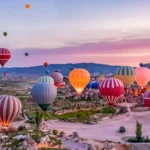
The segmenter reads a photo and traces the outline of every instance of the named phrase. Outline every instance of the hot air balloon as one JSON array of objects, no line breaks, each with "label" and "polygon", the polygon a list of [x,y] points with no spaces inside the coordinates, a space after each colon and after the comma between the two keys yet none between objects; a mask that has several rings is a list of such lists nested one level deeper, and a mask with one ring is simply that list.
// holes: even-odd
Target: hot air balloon
[{"label": "hot air balloon", "polygon": [[90,81],[86,87],[86,88],[90,89],[88,88],[92,88],[93,81]]},{"label": "hot air balloon", "polygon": [[48,67],[48,63],[46,61],[44,64],[45,67]]},{"label": "hot air balloon", "polygon": [[50,72],[51,71],[47,70],[45,72],[48,76]]},{"label": "hot air balloon", "polygon": [[123,84],[120,80],[113,78],[109,78],[104,80],[103,80],[100,85],[99,89],[100,93],[103,97],[108,103],[110,106],[114,105],[117,101],[119,97],[123,94],[124,90],[124,88]]},{"label": "hot air balloon", "polygon": [[105,76],[99,76],[98,79],[100,82],[104,80],[105,78]]},{"label": "hot air balloon", "polygon": [[0,63],[3,68],[4,66],[11,57],[11,54],[9,50],[5,48],[0,48]]},{"label": "hot air balloon", "polygon": [[142,87],[146,86],[146,85],[150,79],[150,70],[147,68],[143,67],[140,67],[136,68],[136,79],[135,80],[140,87]]},{"label": "hot air balloon", "polygon": [[60,70],[58,69],[56,70],[54,71],[56,72],[60,72]]},{"label": "hot air balloon", "polygon": [[49,83],[54,84],[54,81],[52,77],[46,76],[42,76],[41,78],[40,76],[39,82],[41,82],[45,83],[45,82]]},{"label": "hot air balloon", "polygon": [[72,85],[78,94],[81,94],[85,87],[86,87],[90,80],[90,74],[87,70],[79,68],[75,68],[77,69],[73,69],[69,74],[69,78],[68,76],[70,84]]},{"label": "hot air balloon", "polygon": [[150,90],[148,90],[144,93],[143,98],[145,106],[150,107]]},{"label": "hot air balloon", "polygon": [[116,78],[122,81],[124,85],[125,90],[126,89],[130,88],[131,84],[135,81],[136,73],[133,67],[125,66],[121,66],[123,67],[119,67],[116,72],[114,78]]},{"label": "hot air balloon", "polygon": [[30,54],[27,52],[26,51],[25,56],[28,56]]},{"label": "hot air balloon", "polygon": [[30,9],[30,5],[28,4],[26,4],[25,7],[26,9]]},{"label": "hot air balloon", "polygon": [[3,35],[6,37],[8,33],[7,32],[3,32]]},{"label": "hot air balloon", "polygon": [[64,81],[60,84],[60,86],[58,87],[64,88],[66,84]]},{"label": "hot air balloon", "polygon": [[35,84],[32,89],[31,94],[34,101],[38,104],[41,109],[45,111],[49,108],[50,104],[52,104],[55,99],[57,95],[57,91],[56,87],[52,84],[45,82],[46,83],[40,82],[39,82]]},{"label": "hot air balloon", "polygon": [[5,73],[4,71],[4,77],[8,76],[7,75],[6,71]]},{"label": "hot air balloon", "polygon": [[98,82],[93,82],[92,85],[92,89],[99,89],[100,83],[101,82],[96,81]]},{"label": "hot air balloon", "polygon": [[1,97],[0,95],[0,124],[1,122],[2,126],[7,127],[9,126],[11,122],[17,118],[20,113],[22,109],[22,105],[19,99],[13,96],[2,95]]},{"label": "hot air balloon", "polygon": [[59,72],[53,72],[49,75],[54,79],[54,85],[58,88],[63,81],[63,75]]}]

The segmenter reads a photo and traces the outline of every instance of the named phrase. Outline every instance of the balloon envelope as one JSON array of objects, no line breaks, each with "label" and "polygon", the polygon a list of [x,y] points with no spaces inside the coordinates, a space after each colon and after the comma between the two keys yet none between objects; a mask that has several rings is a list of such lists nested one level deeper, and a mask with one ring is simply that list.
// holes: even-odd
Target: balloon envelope
[{"label": "balloon envelope", "polygon": [[52,84],[45,82],[46,83],[40,82],[39,82],[35,84],[32,89],[31,94],[34,101],[39,105],[41,109],[45,111],[49,108],[50,104],[52,104],[55,99],[57,95],[57,91],[56,87]]},{"label": "balloon envelope", "polygon": [[44,64],[45,67],[48,67],[48,63],[46,61]]},{"label": "balloon envelope", "polygon": [[4,66],[11,57],[11,54],[9,50],[5,48],[0,48],[0,63],[3,68]]},{"label": "balloon envelope", "polygon": [[101,82],[93,82],[92,85],[92,89],[99,89],[100,83]]},{"label": "balloon envelope", "polygon": [[143,67],[139,67],[137,68],[136,69],[136,77],[135,81],[137,82],[139,86],[143,87],[146,86],[146,85],[150,79],[150,70],[147,68]]},{"label": "balloon envelope", "polygon": [[54,82],[54,85],[58,88],[63,81],[63,75],[59,72],[53,72],[49,75],[53,78]]},{"label": "balloon envelope", "polygon": [[6,36],[7,36],[7,32],[4,32],[3,35]]},{"label": "balloon envelope", "polygon": [[116,78],[122,81],[124,85],[124,86],[126,89],[130,87],[133,82],[135,81],[136,73],[133,67],[125,66],[121,66],[123,67],[119,67],[116,72],[114,78]]},{"label": "balloon envelope", "polygon": [[46,83],[44,82],[54,84],[54,81],[52,77],[48,76],[43,76],[39,78],[39,82],[41,82]]},{"label": "balloon envelope", "polygon": [[120,96],[123,94],[124,88],[123,84],[120,80],[112,78],[108,78],[108,79],[103,80],[100,85],[99,89],[100,93],[106,101],[107,101],[110,106],[115,104]]},{"label": "balloon envelope", "polygon": [[20,113],[22,109],[22,105],[19,99],[13,96],[2,95],[1,97],[0,95],[0,122],[2,125],[2,126],[6,127],[10,125],[11,122],[17,118]]},{"label": "balloon envelope", "polygon": [[48,75],[50,72],[51,71],[47,70],[44,72]]},{"label": "balloon envelope", "polygon": [[27,52],[26,51],[25,56],[28,56],[30,54]]},{"label": "balloon envelope", "polygon": [[90,79],[90,74],[87,70],[79,68],[75,68],[77,69],[73,69],[69,74],[69,78],[68,76],[70,84],[72,85],[78,94],[82,94],[81,93],[87,85],[89,83]]},{"label": "balloon envelope", "polygon": [[144,93],[143,97],[144,103],[145,106],[150,107],[150,90],[148,90]]}]

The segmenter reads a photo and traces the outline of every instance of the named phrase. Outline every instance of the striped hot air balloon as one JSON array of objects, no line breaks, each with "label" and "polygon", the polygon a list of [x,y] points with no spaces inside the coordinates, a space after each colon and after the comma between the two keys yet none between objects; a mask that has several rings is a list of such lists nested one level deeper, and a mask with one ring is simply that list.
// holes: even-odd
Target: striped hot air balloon
[{"label": "striped hot air balloon", "polygon": [[150,90],[148,90],[144,93],[143,98],[145,106],[150,107]]},{"label": "striped hot air balloon", "polygon": [[1,122],[2,126],[7,127],[9,126],[11,122],[17,118],[21,111],[22,107],[22,105],[19,99],[13,96],[2,95],[1,97],[0,95],[0,124]]},{"label": "striped hot air balloon", "polygon": [[41,109],[45,111],[49,108],[50,104],[52,104],[55,99],[57,94],[57,90],[55,86],[52,84],[45,82],[46,83],[40,82],[39,82],[35,84],[32,89],[31,94],[34,101],[39,105]]},{"label": "striped hot air balloon", "polygon": [[72,85],[78,94],[81,94],[84,89],[88,84],[90,80],[90,74],[87,70],[79,68],[75,68],[77,69],[73,69],[69,74],[69,78],[68,76],[70,84]]},{"label": "striped hot air balloon", "polygon": [[56,87],[57,89],[63,81],[63,76],[60,72],[54,71],[56,72],[52,72],[50,75],[53,79],[54,80],[54,84]]},{"label": "striped hot air balloon", "polygon": [[41,82],[45,83],[45,82],[49,83],[54,84],[54,81],[52,77],[47,76],[43,76],[39,78],[39,82]]},{"label": "striped hot air balloon", "polygon": [[120,80],[112,78],[108,78],[108,79],[103,80],[100,85],[99,89],[100,93],[103,97],[108,103],[110,106],[114,105],[117,101],[119,97],[123,94],[124,90],[124,88],[123,84]]},{"label": "striped hot air balloon", "polygon": [[143,67],[139,67],[137,68],[136,69],[136,77],[135,81],[137,82],[140,87],[142,87],[146,86],[146,85],[150,79],[150,70],[147,68]]},{"label": "striped hot air balloon", "polygon": [[114,78],[116,78],[122,81],[124,85],[125,90],[126,89],[130,88],[131,84],[135,81],[136,73],[133,67],[127,66],[121,66],[123,67],[119,67],[116,72]]},{"label": "striped hot air balloon", "polygon": [[4,66],[11,57],[11,54],[9,50],[5,48],[0,48],[0,63],[3,68]]}]

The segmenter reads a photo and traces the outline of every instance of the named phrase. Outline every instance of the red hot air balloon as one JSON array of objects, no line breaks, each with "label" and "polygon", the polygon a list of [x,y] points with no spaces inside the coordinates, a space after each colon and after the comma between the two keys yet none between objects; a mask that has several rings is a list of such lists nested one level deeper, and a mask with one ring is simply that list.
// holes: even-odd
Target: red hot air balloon
[{"label": "red hot air balloon", "polygon": [[7,75],[6,71],[5,73],[4,71],[4,77],[8,76]]},{"label": "red hot air balloon", "polygon": [[2,95],[1,97],[0,95],[0,122],[2,125],[2,126],[6,127],[10,125],[11,122],[17,118],[21,111],[22,107],[22,105],[18,98],[17,98],[13,96]]},{"label": "red hot air balloon", "polygon": [[11,54],[9,50],[5,48],[0,48],[0,63],[3,68],[4,66],[9,59],[11,58]]},{"label": "red hot air balloon", "polygon": [[150,107],[150,90],[148,90],[144,93],[143,98],[145,106]]},{"label": "red hot air balloon", "polygon": [[47,67],[48,65],[47,61],[46,63],[45,61],[44,66]]},{"label": "red hot air balloon", "polygon": [[103,97],[108,103],[110,106],[114,105],[117,101],[119,97],[123,94],[124,90],[124,86],[122,82],[120,80],[112,78],[108,78],[108,79],[103,80],[100,85],[99,89],[100,93]]}]

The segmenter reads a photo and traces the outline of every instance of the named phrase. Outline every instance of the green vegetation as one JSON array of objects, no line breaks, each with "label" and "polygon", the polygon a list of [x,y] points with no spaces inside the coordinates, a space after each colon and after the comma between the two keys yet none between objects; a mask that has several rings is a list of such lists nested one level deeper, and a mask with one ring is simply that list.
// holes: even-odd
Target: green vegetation
[{"label": "green vegetation", "polygon": [[109,106],[107,107],[102,108],[101,113],[106,114],[115,114],[116,110],[112,107]]},{"label": "green vegetation", "polygon": [[140,140],[142,137],[142,124],[140,124],[137,120],[136,125],[136,138]]},{"label": "green vegetation", "polygon": [[53,131],[53,135],[58,135],[58,130],[54,129]]},{"label": "green vegetation", "polygon": [[142,124],[137,121],[136,122],[136,137],[132,137],[128,139],[128,142],[135,143],[140,143],[138,142],[146,143],[150,143],[150,140],[148,136],[146,138],[143,136],[142,135]]}]

